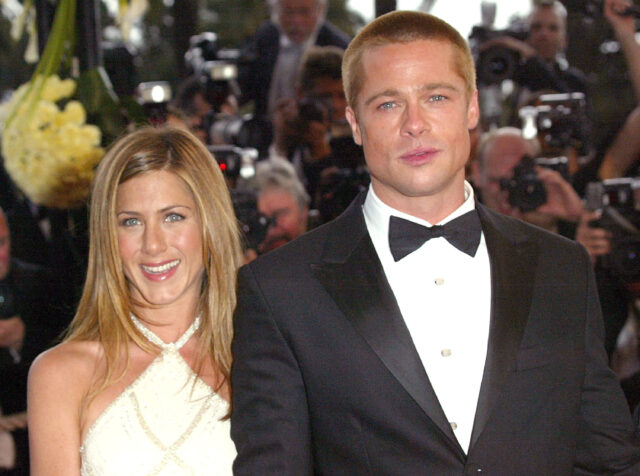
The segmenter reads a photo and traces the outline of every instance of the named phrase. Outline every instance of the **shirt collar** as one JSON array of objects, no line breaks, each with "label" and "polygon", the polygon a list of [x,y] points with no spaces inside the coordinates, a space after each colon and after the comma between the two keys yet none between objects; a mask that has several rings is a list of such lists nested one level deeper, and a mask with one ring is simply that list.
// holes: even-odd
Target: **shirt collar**
[{"label": "shirt collar", "polygon": [[[363,205],[363,209],[369,233],[380,237],[384,237],[388,236],[389,219],[392,215],[412,221],[425,226],[430,226],[434,225],[427,221],[392,208],[383,202],[375,193],[371,184]],[[441,225],[454,219],[475,208],[474,192],[472,187],[465,179],[464,184],[464,192],[465,200],[459,207],[437,224]]]}]

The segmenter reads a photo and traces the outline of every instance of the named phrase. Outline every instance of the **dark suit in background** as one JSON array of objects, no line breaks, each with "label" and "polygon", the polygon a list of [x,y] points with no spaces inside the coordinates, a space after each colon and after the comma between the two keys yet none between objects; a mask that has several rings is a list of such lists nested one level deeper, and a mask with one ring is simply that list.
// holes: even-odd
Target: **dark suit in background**
[{"label": "dark suit in background", "polygon": [[[248,62],[239,72],[239,84],[242,92],[241,103],[245,103],[254,100],[254,112],[256,116],[263,116],[267,114],[269,94],[274,68],[279,54],[281,32],[273,22],[267,21],[260,26],[251,40],[243,50],[242,57]],[[328,21],[324,21],[318,30],[315,45],[320,46],[336,46],[345,49],[350,41],[348,36]]]},{"label": "dark suit in background", "polygon": [[[70,292],[59,287],[52,273],[43,267],[23,262],[17,259],[11,259],[11,267],[8,275],[0,284],[3,304],[0,308],[3,318],[19,316],[24,323],[25,335],[19,354],[18,362],[7,348],[0,348],[0,406],[4,415],[8,415],[26,411],[26,392],[27,376],[30,364],[36,356],[53,344],[68,322],[69,311],[65,304],[65,292]],[[29,475],[27,430],[17,430],[12,433],[16,444],[17,468],[13,474]],[[3,306],[11,306],[9,310]]]}]

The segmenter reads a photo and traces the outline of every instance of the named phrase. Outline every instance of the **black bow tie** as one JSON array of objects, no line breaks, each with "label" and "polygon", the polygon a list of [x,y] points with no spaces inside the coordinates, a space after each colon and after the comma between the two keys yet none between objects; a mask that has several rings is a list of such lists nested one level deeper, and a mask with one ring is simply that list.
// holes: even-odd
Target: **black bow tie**
[{"label": "black bow tie", "polygon": [[415,251],[431,238],[443,237],[451,244],[461,251],[473,257],[476,253],[481,237],[481,224],[477,212],[473,210],[443,225],[428,227],[394,216],[390,216],[389,231],[389,243],[392,256],[396,262]]}]

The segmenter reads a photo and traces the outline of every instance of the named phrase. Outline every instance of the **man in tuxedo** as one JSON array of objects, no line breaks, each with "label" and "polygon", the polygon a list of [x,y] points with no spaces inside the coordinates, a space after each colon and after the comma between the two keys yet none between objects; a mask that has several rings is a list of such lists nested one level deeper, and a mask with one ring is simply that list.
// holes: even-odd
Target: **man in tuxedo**
[{"label": "man in tuxedo", "polygon": [[262,257],[240,271],[234,340],[232,435],[239,453],[233,470],[236,475],[373,474],[480,474],[503,475],[640,474],[640,449],[631,441],[634,426],[602,346],[602,324],[589,257],[579,245],[478,205],[463,175],[470,148],[468,131],[479,121],[474,65],[466,42],[451,26],[431,15],[415,12],[392,12],[373,21],[356,36],[344,55],[343,72],[348,118],[355,141],[363,146],[372,184],[339,218]]}]

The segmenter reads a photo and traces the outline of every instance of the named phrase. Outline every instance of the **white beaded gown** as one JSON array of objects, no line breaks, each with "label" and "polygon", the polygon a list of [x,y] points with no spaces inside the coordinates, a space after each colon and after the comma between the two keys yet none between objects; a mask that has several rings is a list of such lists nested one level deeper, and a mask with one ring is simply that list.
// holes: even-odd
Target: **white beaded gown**
[{"label": "white beaded gown", "polygon": [[228,403],[199,378],[181,356],[179,350],[189,339],[197,329],[200,322],[199,317],[176,343],[165,344],[159,338],[132,316],[133,321],[147,339],[161,347],[162,351],[134,382],[123,391],[97,418],[87,432],[80,450],[82,463],[81,472],[82,476],[170,475],[175,476],[232,475],[232,463],[236,455],[236,449],[230,437],[230,420],[219,420],[228,412]]}]

